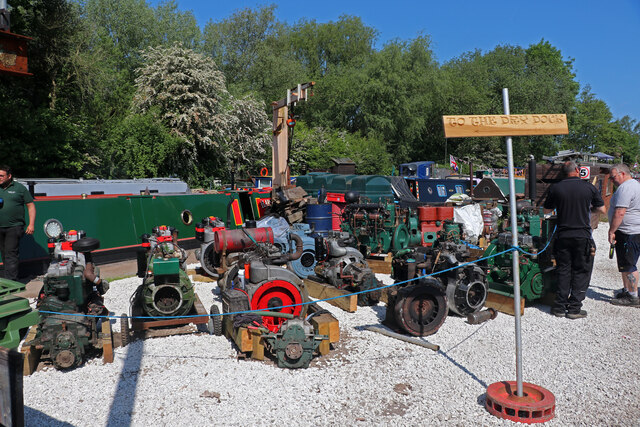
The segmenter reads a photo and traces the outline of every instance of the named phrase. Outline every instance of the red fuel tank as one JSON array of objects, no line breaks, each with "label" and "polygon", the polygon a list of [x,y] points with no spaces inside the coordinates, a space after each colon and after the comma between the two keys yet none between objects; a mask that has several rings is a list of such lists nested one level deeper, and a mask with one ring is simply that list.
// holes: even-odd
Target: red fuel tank
[{"label": "red fuel tank", "polygon": [[226,229],[222,229],[215,232],[214,243],[215,252],[234,252],[253,247],[256,242],[263,243],[274,243],[274,237],[273,230],[269,227],[265,227],[263,228],[245,228],[230,230]]}]

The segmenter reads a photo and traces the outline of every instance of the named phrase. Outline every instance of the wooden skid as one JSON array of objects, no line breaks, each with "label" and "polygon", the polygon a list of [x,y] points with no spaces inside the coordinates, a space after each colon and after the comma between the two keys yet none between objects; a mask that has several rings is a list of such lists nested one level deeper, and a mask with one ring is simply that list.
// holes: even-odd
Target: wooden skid
[{"label": "wooden skid", "polygon": [[195,269],[191,269],[187,270],[187,274],[191,277],[192,281],[203,282],[216,282],[218,279],[213,278],[207,275],[207,273],[201,268],[197,268]]},{"label": "wooden skid", "polygon": [[[511,315],[515,315],[514,304],[514,298],[506,296],[489,291],[485,303],[485,307],[492,308],[500,312]],[[524,315],[525,302],[524,298],[521,298],[520,305],[520,311],[521,315]]]},{"label": "wooden skid", "polygon": [[188,315],[197,315],[201,317],[183,318],[175,318],[163,320],[149,320],[137,319],[138,316],[144,316],[141,307],[135,306],[132,308],[133,318],[131,319],[133,331],[140,331],[169,326],[182,326],[190,324],[204,324],[208,323],[209,319],[208,315],[197,294],[193,307]]},{"label": "wooden skid", "polygon": [[112,363],[114,359],[113,348],[113,340],[111,324],[109,319],[105,319],[102,323],[102,338],[103,360],[104,364],[108,363]]},{"label": "wooden skid", "polygon": [[[345,311],[352,313],[357,311],[357,295],[349,295],[350,292],[338,289],[330,285],[317,282],[308,278],[304,280],[304,284],[309,296],[319,299],[335,298],[327,301],[325,301],[333,305],[340,308]],[[334,297],[344,296],[340,298],[336,298]]]},{"label": "wooden skid", "polygon": [[374,273],[383,274],[391,274],[392,270],[392,265],[391,261],[393,257],[391,253],[388,253],[384,258],[380,257],[372,258],[368,258],[365,260]]},{"label": "wooden skid", "polygon": [[[234,342],[241,353],[249,354],[252,359],[259,360],[264,360],[265,348],[264,341],[261,337],[261,332],[256,329],[251,329],[244,327],[234,328],[230,316],[224,316],[223,329],[225,336]],[[314,328],[316,334],[328,336],[328,339],[322,341],[318,348],[319,355],[325,355],[329,353],[331,344],[338,342],[340,334],[339,329],[339,321],[330,313],[323,313],[312,317],[311,322]],[[309,314],[321,309],[314,304],[309,307]]]},{"label": "wooden skid", "polygon": [[[41,362],[42,350],[39,346],[23,345],[20,351],[24,354],[23,373],[24,376],[28,376],[37,370],[40,363]],[[102,323],[101,335],[103,355],[103,363],[112,363],[114,359],[113,346],[113,341],[111,325],[109,320],[105,319]],[[24,340],[25,343],[33,341],[37,335],[38,327],[36,324],[35,326],[31,327],[27,335]]]},{"label": "wooden skid", "polygon": [[[24,358],[23,375],[27,376],[31,374],[36,371],[41,358],[42,350],[35,347],[37,346],[23,345],[20,351],[24,354]],[[38,326],[34,325],[29,331],[25,338],[24,342],[30,342],[36,337]]]}]

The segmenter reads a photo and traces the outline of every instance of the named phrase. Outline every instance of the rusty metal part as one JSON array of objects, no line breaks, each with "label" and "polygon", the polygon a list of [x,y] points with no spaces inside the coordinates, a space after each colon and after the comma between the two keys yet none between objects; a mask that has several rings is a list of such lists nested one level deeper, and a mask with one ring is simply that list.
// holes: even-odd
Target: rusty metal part
[{"label": "rusty metal part", "polygon": [[492,308],[487,309],[476,313],[471,313],[467,315],[467,322],[470,324],[479,324],[491,320],[496,319],[498,312]]},{"label": "rusty metal part", "polygon": [[439,287],[430,285],[423,283],[418,284],[406,287],[399,290],[395,304],[393,308],[396,321],[400,327],[408,333],[415,336],[426,336],[434,334],[443,324],[449,311],[445,295]]},{"label": "rusty metal part", "polygon": [[426,340],[407,336],[379,327],[371,325],[366,325],[364,329],[404,341],[413,344],[428,348],[434,351],[439,351],[440,348],[439,345],[434,344]]}]

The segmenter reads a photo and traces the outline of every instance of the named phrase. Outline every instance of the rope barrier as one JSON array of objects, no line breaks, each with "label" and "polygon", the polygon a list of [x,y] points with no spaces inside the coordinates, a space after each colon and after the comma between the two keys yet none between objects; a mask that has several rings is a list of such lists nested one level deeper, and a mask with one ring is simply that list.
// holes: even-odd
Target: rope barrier
[{"label": "rope barrier", "polygon": [[[459,269],[471,264],[475,264],[476,262],[502,255],[509,252],[517,250],[514,246],[505,250],[489,256],[465,263],[457,265],[453,267],[429,274],[398,282],[392,284],[355,292],[343,295],[310,301],[297,304],[285,305],[269,308],[273,310],[309,305],[319,302],[327,302],[333,300],[390,288],[396,286],[402,285],[414,281],[429,277],[433,277],[446,272]],[[79,313],[66,313],[40,310],[40,313],[56,315],[98,318],[118,319],[122,318],[135,319],[180,319],[206,317],[213,317],[230,315],[251,313],[257,311],[265,311],[263,310],[249,310],[234,312],[202,315],[168,316],[157,317],[147,316],[126,316],[104,315],[90,315]]]},{"label": "rope barrier", "polygon": [[[539,252],[535,254],[530,253],[518,246],[513,246],[503,251],[449,268],[440,271],[387,285],[343,295],[295,304],[272,307],[271,310],[309,305],[319,302],[327,302],[333,300],[367,293],[390,288],[408,283],[425,278],[436,276],[443,273],[465,267],[465,266],[505,254],[517,250],[531,256],[538,256],[546,250],[551,242],[557,228],[556,225],[545,247]],[[251,313],[264,310],[248,310],[235,312],[212,314],[202,315],[168,316],[157,317],[147,316],[124,316],[102,315],[90,315],[79,313],[66,313],[40,310],[41,313],[56,315],[96,318],[121,319],[121,318],[134,319],[181,319],[205,317],[216,317],[220,316]],[[461,241],[470,246],[467,242]]]}]

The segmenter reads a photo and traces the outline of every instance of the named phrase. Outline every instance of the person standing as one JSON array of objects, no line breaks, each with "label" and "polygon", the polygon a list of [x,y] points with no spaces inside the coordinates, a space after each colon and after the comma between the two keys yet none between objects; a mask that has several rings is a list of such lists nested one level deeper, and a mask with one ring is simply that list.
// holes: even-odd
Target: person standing
[{"label": "person standing", "polygon": [[[18,277],[19,253],[19,241],[23,234],[33,234],[36,214],[36,210],[32,195],[29,192],[23,185],[14,181],[12,177],[12,171],[10,167],[5,165],[0,165],[0,199],[3,199],[0,203],[0,253],[4,266],[4,278],[17,281]],[[29,214],[29,222],[25,231],[25,205]]]},{"label": "person standing", "polygon": [[580,178],[579,168],[575,162],[569,160],[563,164],[562,170],[566,178],[550,187],[548,195],[543,206],[548,211],[556,209],[557,213],[557,223],[556,238],[554,249],[558,279],[556,298],[551,310],[552,314],[558,317],[566,317],[570,319],[577,319],[587,317],[587,312],[581,309],[590,280],[594,258],[592,252],[595,248],[590,221],[591,212],[605,214],[604,202],[597,189],[589,182]]},{"label": "person standing", "polygon": [[621,274],[624,287],[610,302],[615,305],[630,306],[640,306],[640,301],[638,297],[638,284],[639,274],[636,266],[640,253],[640,183],[632,178],[628,166],[620,163],[611,167],[609,178],[618,186],[611,199],[608,213],[609,223],[609,243],[615,246],[616,257],[618,269]]}]

